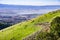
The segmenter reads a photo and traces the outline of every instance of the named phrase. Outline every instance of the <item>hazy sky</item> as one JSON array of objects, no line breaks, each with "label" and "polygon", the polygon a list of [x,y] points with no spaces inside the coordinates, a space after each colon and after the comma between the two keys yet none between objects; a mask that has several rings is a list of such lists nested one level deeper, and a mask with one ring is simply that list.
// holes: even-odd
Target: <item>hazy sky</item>
[{"label": "hazy sky", "polygon": [[0,0],[0,4],[7,4],[20,5],[39,5],[37,6],[42,5],[60,5],[60,0]]}]

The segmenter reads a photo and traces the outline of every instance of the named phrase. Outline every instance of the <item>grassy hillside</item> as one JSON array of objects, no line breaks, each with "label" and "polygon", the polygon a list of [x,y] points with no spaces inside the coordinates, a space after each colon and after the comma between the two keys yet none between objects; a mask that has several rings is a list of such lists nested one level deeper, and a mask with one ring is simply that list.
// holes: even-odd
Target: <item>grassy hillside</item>
[{"label": "grassy hillside", "polygon": [[30,20],[20,23],[17,24],[7,28],[0,31],[0,40],[21,40],[25,37],[37,31],[42,29],[42,27],[41,26],[37,26],[35,25],[39,23],[50,22],[54,17],[59,16],[60,16],[60,10],[56,10],[58,11],[48,12],[50,13],[46,14],[39,16],[38,17],[31,20]]}]

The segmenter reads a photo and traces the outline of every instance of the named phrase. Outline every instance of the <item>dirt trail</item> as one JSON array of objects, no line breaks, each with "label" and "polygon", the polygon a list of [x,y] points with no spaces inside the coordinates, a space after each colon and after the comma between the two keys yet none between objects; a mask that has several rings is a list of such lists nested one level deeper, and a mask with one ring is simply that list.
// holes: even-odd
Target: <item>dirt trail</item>
[{"label": "dirt trail", "polygon": [[40,32],[44,30],[44,31],[48,31],[50,26],[51,25],[47,22],[43,23],[39,23],[35,25],[38,26],[42,27],[42,29],[30,35],[23,39],[24,40],[35,40],[36,37],[39,33],[40,35]]}]

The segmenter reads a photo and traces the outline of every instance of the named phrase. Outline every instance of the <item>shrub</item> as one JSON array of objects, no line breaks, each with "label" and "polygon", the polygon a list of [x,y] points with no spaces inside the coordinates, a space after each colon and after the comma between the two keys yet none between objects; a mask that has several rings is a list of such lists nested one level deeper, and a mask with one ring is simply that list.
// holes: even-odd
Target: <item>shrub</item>
[{"label": "shrub", "polygon": [[50,30],[51,28],[51,32],[54,33],[55,32],[60,33],[60,17],[56,17],[56,18],[52,20]]},{"label": "shrub", "polygon": [[53,19],[51,23],[50,32],[51,33],[57,37],[55,38],[59,38],[60,36],[60,17],[57,17]]}]

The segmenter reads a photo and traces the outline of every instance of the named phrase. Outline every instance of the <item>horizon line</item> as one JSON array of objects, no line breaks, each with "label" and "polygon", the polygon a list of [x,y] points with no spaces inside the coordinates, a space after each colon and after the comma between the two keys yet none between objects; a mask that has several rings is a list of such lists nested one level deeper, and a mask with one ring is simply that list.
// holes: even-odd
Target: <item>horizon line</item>
[{"label": "horizon line", "polygon": [[[50,6],[48,5],[24,5],[25,6]],[[0,2],[0,5],[17,5],[18,7],[19,4],[1,4]],[[20,4],[20,5],[21,5],[22,4]],[[23,6],[23,5],[22,5],[22,6]]]}]

